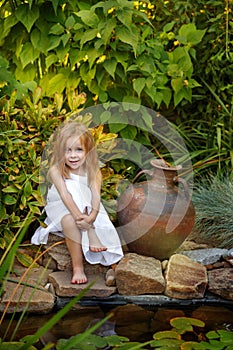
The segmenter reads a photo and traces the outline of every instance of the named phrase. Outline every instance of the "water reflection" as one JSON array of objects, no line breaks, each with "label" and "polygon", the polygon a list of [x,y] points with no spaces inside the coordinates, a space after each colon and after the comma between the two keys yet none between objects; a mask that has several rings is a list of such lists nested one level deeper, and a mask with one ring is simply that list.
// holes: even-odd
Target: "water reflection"
[{"label": "water reflection", "polygon": [[[184,316],[196,318],[205,322],[206,326],[206,330],[224,329],[233,331],[233,308],[205,305],[197,307],[186,307],[182,309],[159,307],[144,307],[133,304],[128,304],[109,308],[94,306],[82,306],[78,305],[61,319],[42,340],[43,344],[51,340],[62,338],[68,338],[84,331],[92,326],[111,312],[113,317],[94,333],[101,335],[107,335],[116,334],[128,337],[132,341],[139,341],[141,342],[152,339],[152,334],[160,330],[167,330],[171,328],[170,323],[170,318]],[[18,332],[16,340],[26,335],[35,333],[37,329],[41,327],[47,320],[51,318],[51,315],[28,315],[24,320]],[[2,325],[0,337],[4,334],[4,330],[7,326],[7,321]],[[11,326],[13,330],[17,321],[14,321]]]}]

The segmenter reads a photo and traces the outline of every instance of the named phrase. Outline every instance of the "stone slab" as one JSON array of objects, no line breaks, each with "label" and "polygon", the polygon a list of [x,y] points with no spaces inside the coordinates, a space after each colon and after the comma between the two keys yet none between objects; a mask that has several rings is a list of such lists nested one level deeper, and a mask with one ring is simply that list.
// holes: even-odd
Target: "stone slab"
[{"label": "stone slab", "polygon": [[116,287],[110,287],[106,286],[105,281],[105,276],[100,274],[96,275],[92,275],[87,273],[88,283],[87,284],[71,284],[72,275],[71,271],[57,271],[49,274],[49,280],[53,285],[55,289],[56,295],[63,297],[73,297],[84,290],[88,285],[89,283],[94,282],[94,285],[89,289],[85,295],[87,297],[107,297],[111,295],[116,292]]},{"label": "stone slab", "polygon": [[[35,288],[23,285],[19,285],[13,282],[6,282],[3,294],[0,305],[0,312],[3,312],[7,306],[7,313],[22,312],[27,308],[27,311],[32,312],[40,313],[42,314],[51,312],[54,306],[55,299],[54,295],[45,289],[43,289],[40,285],[40,289],[36,289]],[[34,281],[29,279],[27,282],[33,285]]]}]

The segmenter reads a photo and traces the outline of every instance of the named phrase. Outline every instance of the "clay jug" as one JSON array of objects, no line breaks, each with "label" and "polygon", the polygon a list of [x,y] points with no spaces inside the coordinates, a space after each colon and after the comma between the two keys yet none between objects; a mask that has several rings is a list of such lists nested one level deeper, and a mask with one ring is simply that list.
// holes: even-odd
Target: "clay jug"
[{"label": "clay jug", "polygon": [[118,209],[119,233],[123,238],[130,252],[134,252],[142,255],[151,256],[161,260],[170,257],[184,241],[191,231],[194,225],[195,213],[194,207],[191,201],[188,186],[185,180],[177,176],[178,170],[182,169],[182,166],[168,167],[164,161],[158,159],[151,161],[153,171],[143,170],[135,177],[137,178],[143,174],[148,174],[152,177],[149,180],[130,185],[120,197],[118,203]]}]

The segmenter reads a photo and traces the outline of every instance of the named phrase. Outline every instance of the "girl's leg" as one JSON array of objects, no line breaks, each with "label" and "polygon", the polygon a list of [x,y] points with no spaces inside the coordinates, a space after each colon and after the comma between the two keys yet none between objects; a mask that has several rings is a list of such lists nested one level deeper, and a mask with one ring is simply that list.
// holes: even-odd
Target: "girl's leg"
[{"label": "girl's leg", "polygon": [[81,235],[79,230],[72,216],[73,215],[68,214],[63,217],[61,221],[63,231],[65,236],[67,247],[69,251],[71,257],[73,269],[73,276],[71,282],[71,283],[75,284],[82,284],[87,282],[87,278],[84,271],[83,260],[83,256],[81,244]]},{"label": "girl's leg", "polygon": [[95,229],[92,228],[88,230],[89,246],[90,251],[95,252],[99,252],[108,250],[107,249],[107,248],[103,246],[103,245],[96,234]]}]

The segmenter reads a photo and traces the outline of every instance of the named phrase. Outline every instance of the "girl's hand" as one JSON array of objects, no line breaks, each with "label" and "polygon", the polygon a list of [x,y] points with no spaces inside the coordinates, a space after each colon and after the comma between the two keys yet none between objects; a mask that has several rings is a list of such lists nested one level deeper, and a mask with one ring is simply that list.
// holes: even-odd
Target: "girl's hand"
[{"label": "girl's hand", "polygon": [[77,219],[76,220],[76,224],[79,229],[83,230],[87,230],[91,228],[94,228],[93,223],[93,222],[89,216],[85,214],[83,214]]}]

